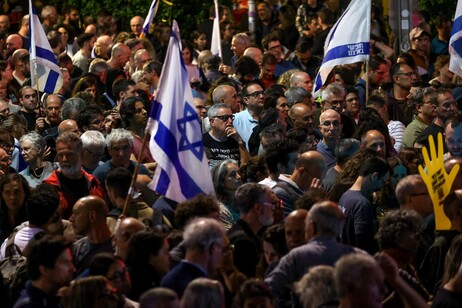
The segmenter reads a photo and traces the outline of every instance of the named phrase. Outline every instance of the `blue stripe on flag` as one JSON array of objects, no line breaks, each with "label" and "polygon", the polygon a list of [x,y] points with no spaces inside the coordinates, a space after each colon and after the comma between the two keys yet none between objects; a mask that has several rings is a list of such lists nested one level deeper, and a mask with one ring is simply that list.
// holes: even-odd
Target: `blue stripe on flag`
[{"label": "blue stripe on flag", "polygon": [[50,70],[47,78],[44,90],[45,93],[54,93],[58,78],[59,78],[59,74],[56,72],[52,70]]},{"label": "blue stripe on flag", "polygon": [[161,174],[160,172],[158,183],[157,181],[157,186],[155,190],[157,192],[164,192],[163,194],[165,195],[166,190],[167,191],[170,184],[170,179],[168,175],[165,171],[166,170],[161,169]]},{"label": "blue stripe on flag", "polygon": [[452,27],[451,36],[452,36],[458,32],[458,31],[462,30],[462,15],[456,18]]},{"label": "blue stripe on flag", "polygon": [[[183,167],[180,161],[178,156],[177,141],[175,137],[168,128],[163,123],[159,121],[158,124],[158,129],[154,139],[161,148],[169,158],[175,168],[178,176],[181,180],[182,185],[181,190],[183,194],[187,199],[192,198],[198,194],[203,192],[202,190],[189,175],[187,171]],[[157,187],[167,187],[169,186],[164,184],[160,185],[160,177],[158,182]],[[159,194],[165,195],[167,191],[158,191]]]},{"label": "blue stripe on flag", "polygon": [[328,51],[323,60],[323,64],[329,61],[334,60],[341,58],[345,58],[352,57],[360,55],[365,55],[369,54],[370,44],[369,42],[363,42],[359,43],[338,46],[333,48]]},{"label": "blue stripe on flag", "polygon": [[452,42],[451,46],[453,47],[455,52],[462,58],[462,37]]},{"label": "blue stripe on flag", "polygon": [[46,49],[39,46],[36,46],[36,56],[47,60],[57,65],[57,61],[55,55],[51,51]]}]

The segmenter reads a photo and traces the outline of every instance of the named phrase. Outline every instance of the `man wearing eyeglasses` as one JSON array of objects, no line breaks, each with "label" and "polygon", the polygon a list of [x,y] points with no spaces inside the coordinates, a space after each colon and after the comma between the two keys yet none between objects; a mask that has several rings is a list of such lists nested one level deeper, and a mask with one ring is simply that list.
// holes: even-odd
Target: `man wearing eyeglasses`
[{"label": "man wearing eyeglasses", "polygon": [[335,148],[339,141],[340,137],[340,132],[341,118],[340,114],[336,111],[332,109],[328,109],[322,113],[319,119],[320,123],[319,128],[321,132],[323,137],[321,141],[317,145],[317,150],[323,157],[326,163],[327,168],[330,168],[334,166],[336,162],[335,155]]},{"label": "man wearing eyeglasses", "polygon": [[[429,136],[433,136],[433,137],[436,142],[438,133],[441,133],[443,137],[443,141],[445,141],[445,124],[447,120],[458,113],[456,103],[450,89],[445,88],[441,88],[436,90],[437,99],[436,116],[435,120],[425,129],[422,132],[417,138],[416,140],[419,144],[423,144],[427,145]],[[445,143],[443,143],[444,150],[445,154],[447,152],[447,148]],[[438,149],[438,144],[435,142],[436,149]]]},{"label": "man wearing eyeglasses", "polygon": [[233,126],[234,115],[228,105],[223,103],[219,103],[212,106],[208,111],[208,116],[211,128],[210,131],[203,135],[203,141],[207,157],[209,161],[209,165],[211,168],[221,161],[228,159],[233,159],[239,162],[241,158],[241,150],[244,150],[244,144],[236,130]]},{"label": "man wearing eyeglasses", "polygon": [[411,107],[415,112],[417,114],[415,119],[405,128],[403,136],[403,145],[406,147],[413,147],[415,142],[417,138],[432,122],[436,115],[437,100],[436,91],[431,88],[427,88],[423,89],[419,89],[413,96],[410,101]]},{"label": "man wearing eyeglasses", "polygon": [[402,122],[404,125],[408,125],[412,120],[413,116],[412,110],[408,107],[408,99],[413,83],[417,82],[416,74],[412,68],[408,65],[403,63],[397,63],[392,66],[390,73],[393,83],[393,87],[388,96],[389,103],[388,108],[391,120]]},{"label": "man wearing eyeglasses", "polygon": [[248,145],[249,139],[253,131],[253,128],[258,125],[258,121],[263,110],[264,105],[263,105],[265,94],[264,90],[258,83],[252,82],[245,85],[241,92],[243,98],[243,102],[246,107],[246,109],[236,114],[233,123],[233,125],[240,136],[245,143],[247,150],[249,150]]},{"label": "man wearing eyeglasses", "polygon": [[290,61],[284,60],[283,47],[277,34],[271,33],[264,37],[262,41],[262,44],[265,52],[268,52],[272,54],[276,57],[277,63],[274,73],[275,76],[278,77],[287,71],[295,68],[294,64]]}]

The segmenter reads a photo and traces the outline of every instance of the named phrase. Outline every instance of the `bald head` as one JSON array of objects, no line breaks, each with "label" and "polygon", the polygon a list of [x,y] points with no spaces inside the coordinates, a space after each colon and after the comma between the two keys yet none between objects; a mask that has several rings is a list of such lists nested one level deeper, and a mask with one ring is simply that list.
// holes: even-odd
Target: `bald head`
[{"label": "bald head", "polygon": [[108,63],[112,68],[123,68],[130,58],[130,54],[131,52],[129,47],[125,44],[121,43],[116,43],[113,47],[111,51],[111,58]]},{"label": "bald head", "polygon": [[97,31],[96,26],[93,24],[88,25],[85,29],[84,32],[85,33],[92,33],[96,35]]},{"label": "bald head", "polygon": [[290,109],[288,114],[290,119],[291,119],[295,126],[307,127],[310,129],[314,128],[313,127],[313,112],[312,108],[307,105],[303,103],[295,103]]},{"label": "bald head", "polygon": [[385,139],[384,135],[380,132],[376,130],[368,130],[363,136],[361,140],[362,146],[364,148],[375,150],[380,157],[385,158],[386,156],[386,146]]},{"label": "bald head", "polygon": [[239,112],[239,106],[237,98],[237,93],[235,88],[229,85],[220,85],[213,91],[212,95],[212,99],[214,104],[223,103],[227,104],[231,109],[233,113]]},{"label": "bald head", "polygon": [[94,212],[97,219],[106,221],[105,220],[108,213],[108,208],[105,202],[102,198],[92,195],[88,195],[90,196],[83,197],[78,200],[75,205],[76,206],[78,205],[82,207],[85,211],[90,212]]},{"label": "bald head", "polygon": [[128,243],[132,236],[136,234],[141,232],[146,231],[146,226],[142,222],[137,219],[131,217],[127,217],[121,221],[119,225],[116,225],[116,229],[114,231],[114,238],[115,254],[125,260],[127,253]]},{"label": "bald head", "polygon": [[328,235],[337,237],[340,233],[342,229],[345,218],[344,214],[340,208],[335,202],[329,201],[322,201],[313,205],[308,214],[306,220],[306,236],[308,241],[315,236]]},{"label": "bald head", "polygon": [[134,16],[130,21],[130,27],[132,32],[134,33],[138,38],[141,33],[144,22],[144,20],[143,18],[139,16]]},{"label": "bald head", "polygon": [[244,51],[243,56],[247,56],[251,58],[259,65],[261,65],[262,56],[262,52],[259,48],[253,47],[249,47]]},{"label": "bald head", "polygon": [[310,92],[312,91],[312,84],[311,77],[305,72],[300,71],[298,72],[294,72],[291,76],[289,80],[289,83],[290,87],[301,87]]},{"label": "bald head", "polygon": [[69,119],[62,121],[58,126],[58,134],[61,134],[65,132],[72,132],[76,133],[80,135],[78,126],[76,121],[71,119]]},{"label": "bald head", "polygon": [[6,40],[6,46],[8,51],[12,52],[15,50],[22,48],[23,42],[22,37],[17,34],[12,34],[8,36]]},{"label": "bald head", "polygon": [[304,209],[297,209],[290,213],[284,220],[284,226],[286,242],[288,249],[291,250],[294,248],[304,245],[306,243],[305,232],[305,220],[308,214],[308,211]]},{"label": "bald head", "polygon": [[320,185],[320,181],[325,177],[326,169],[326,165],[325,161],[323,157],[319,152],[315,151],[308,151],[300,155],[296,163],[296,167],[292,176],[294,181],[304,190],[308,190],[311,185],[314,184]]},{"label": "bald head", "polygon": [[330,117],[336,118],[339,122],[341,119],[341,118],[340,114],[336,111],[332,109],[329,109],[320,114],[320,123],[322,123],[324,122],[326,118],[332,118]]}]

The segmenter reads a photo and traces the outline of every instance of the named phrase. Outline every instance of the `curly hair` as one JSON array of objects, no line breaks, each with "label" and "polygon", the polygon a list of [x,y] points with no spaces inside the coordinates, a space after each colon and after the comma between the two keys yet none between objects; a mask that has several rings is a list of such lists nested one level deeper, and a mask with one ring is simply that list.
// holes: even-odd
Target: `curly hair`
[{"label": "curly hair", "polygon": [[417,233],[421,231],[422,223],[422,218],[415,211],[411,210],[393,210],[388,212],[380,223],[379,228],[375,236],[381,250],[385,249],[394,248],[399,248],[399,241],[401,236],[407,232]]},{"label": "curly hair", "polygon": [[180,229],[184,228],[190,220],[199,217],[207,217],[211,213],[215,212],[219,212],[219,207],[216,199],[213,197],[200,194],[193,198],[183,202],[178,205],[175,211],[174,218],[176,226]]}]

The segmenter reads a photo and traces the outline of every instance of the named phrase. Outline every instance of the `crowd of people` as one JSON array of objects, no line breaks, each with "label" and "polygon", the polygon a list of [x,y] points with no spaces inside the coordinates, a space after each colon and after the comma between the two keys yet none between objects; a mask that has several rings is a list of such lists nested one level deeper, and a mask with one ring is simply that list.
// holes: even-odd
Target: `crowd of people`
[{"label": "crowd of people", "polygon": [[[143,152],[143,141],[152,99],[156,96],[172,28],[166,23],[155,23],[148,35],[141,35],[143,16],[133,16],[127,32],[118,18],[105,11],[81,18],[78,8],[46,5],[37,9],[63,78],[62,88],[56,93],[37,93],[30,82],[29,15],[0,15],[0,236],[1,306],[15,307],[268,307],[460,307],[462,292],[462,172],[460,168],[437,214],[424,178],[418,171],[426,171],[422,148],[437,148],[438,161],[444,161],[443,177],[462,162],[462,90],[460,79],[449,70],[448,43],[452,25],[451,18],[442,15],[431,19],[426,12],[419,12],[420,20],[409,33],[410,51],[399,54],[393,49],[393,36],[379,6],[372,5],[370,64],[358,63],[335,67],[317,99],[312,96],[313,81],[323,60],[325,39],[344,7],[336,1],[308,0],[304,2],[257,1],[255,32],[250,34],[245,3],[235,2],[233,8],[219,5],[222,58],[211,53],[210,48],[215,7],[211,5],[209,15],[181,44],[184,62],[193,93],[207,160],[215,192],[210,195],[200,195],[179,203],[149,189],[157,165],[147,146]],[[448,221],[446,230],[436,230],[441,211]],[[132,179],[135,169],[139,170],[132,189]]]}]

